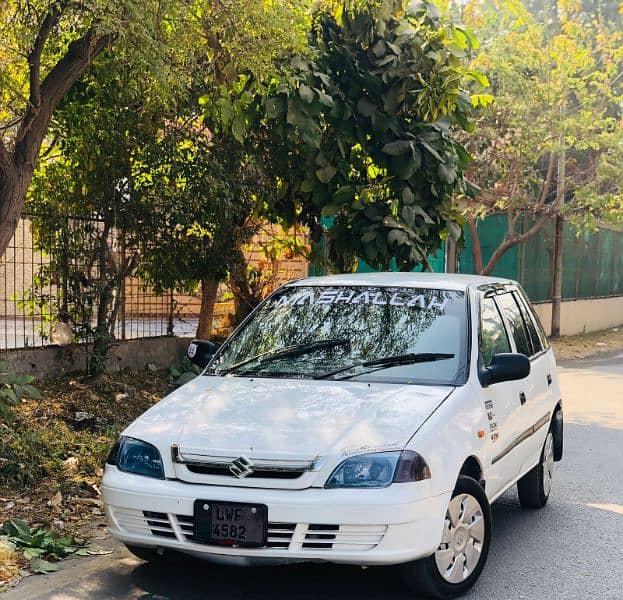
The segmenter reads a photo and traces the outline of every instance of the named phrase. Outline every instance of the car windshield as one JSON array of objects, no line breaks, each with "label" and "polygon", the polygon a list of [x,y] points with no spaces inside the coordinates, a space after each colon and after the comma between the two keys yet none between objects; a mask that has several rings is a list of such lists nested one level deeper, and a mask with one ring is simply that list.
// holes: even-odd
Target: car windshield
[{"label": "car windshield", "polygon": [[463,383],[466,377],[467,335],[467,309],[464,292],[433,289],[357,286],[288,286],[279,291],[262,304],[247,323],[228,340],[215,357],[206,373],[216,375],[343,379],[398,383],[420,383],[454,385]]}]

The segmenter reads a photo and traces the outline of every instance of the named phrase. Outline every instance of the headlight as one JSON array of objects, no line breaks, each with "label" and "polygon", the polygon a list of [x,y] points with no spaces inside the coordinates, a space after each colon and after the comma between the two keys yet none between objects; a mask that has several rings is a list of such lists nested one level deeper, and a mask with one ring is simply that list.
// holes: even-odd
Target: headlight
[{"label": "headlight", "polygon": [[429,467],[421,456],[415,452],[409,450],[368,454],[354,456],[343,461],[334,471],[325,484],[325,488],[379,488],[388,486],[392,483],[399,483],[429,479],[431,475]]},{"label": "headlight", "polygon": [[112,449],[108,459],[108,464],[116,464],[117,468],[122,471],[160,479],[164,479],[164,469],[161,456],[157,448],[149,443],[129,437],[121,437],[119,441]]}]

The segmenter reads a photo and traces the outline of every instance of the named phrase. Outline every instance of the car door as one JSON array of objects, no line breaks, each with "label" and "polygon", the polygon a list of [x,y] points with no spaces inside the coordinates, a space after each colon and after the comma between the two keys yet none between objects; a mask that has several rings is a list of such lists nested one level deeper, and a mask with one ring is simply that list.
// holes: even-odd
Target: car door
[{"label": "car door", "polygon": [[[513,444],[520,432],[518,422],[521,405],[519,397],[522,386],[522,381],[508,381],[493,384],[482,388],[482,398],[490,429],[486,450],[485,478],[487,495],[492,498],[502,491],[507,484],[518,476],[522,462],[516,453],[507,450]],[[511,344],[509,333],[493,295],[482,295],[480,299],[480,323],[479,360],[482,366],[487,367],[495,354],[513,352],[514,348]]]},{"label": "car door", "polygon": [[508,448],[509,453],[514,457],[514,462],[519,464],[519,470],[522,474],[526,469],[526,465],[533,466],[538,458],[535,454],[535,445],[540,438],[534,434],[540,431],[544,425],[544,416],[538,408],[544,403],[547,385],[543,365],[533,347],[533,343],[526,322],[526,318],[520,307],[517,291],[509,291],[496,296],[496,301],[506,322],[509,333],[516,352],[523,354],[531,359],[531,371],[528,377],[517,382],[515,401],[519,408],[516,414],[515,432],[516,437]]},{"label": "car door", "polygon": [[542,448],[551,418],[551,412],[556,403],[554,399],[553,379],[555,375],[555,362],[546,336],[540,324],[525,295],[520,289],[513,293],[526,327],[532,348],[531,361],[531,377],[533,386],[533,393],[526,401],[527,427],[533,426],[534,434],[526,439],[526,457],[522,470],[527,471],[538,462]]}]

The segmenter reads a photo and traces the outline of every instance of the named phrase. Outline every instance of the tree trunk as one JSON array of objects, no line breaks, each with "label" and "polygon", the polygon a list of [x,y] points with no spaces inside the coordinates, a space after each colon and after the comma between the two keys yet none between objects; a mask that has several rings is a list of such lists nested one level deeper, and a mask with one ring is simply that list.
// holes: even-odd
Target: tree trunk
[{"label": "tree trunk", "polygon": [[564,219],[561,213],[564,203],[566,191],[566,151],[563,146],[558,158],[557,188],[556,195],[556,203],[558,210],[555,223],[555,242],[553,258],[552,275],[552,310],[551,333],[552,337],[559,337],[561,332],[561,311],[562,289],[563,248]]},{"label": "tree trunk", "polygon": [[219,281],[210,277],[204,277],[201,282],[201,307],[198,326],[196,335],[198,339],[209,340],[212,334],[212,328],[214,312],[214,308],[217,296]]},{"label": "tree trunk", "polygon": [[472,254],[475,274],[482,274],[483,268],[483,260],[480,240],[475,219],[469,219],[468,224],[472,241]]},{"label": "tree trunk", "polygon": [[564,219],[561,215],[557,215],[555,221],[555,234],[553,260],[552,310],[551,333],[552,337],[559,337],[561,333],[561,311],[562,289],[562,272]]},{"label": "tree trunk", "polygon": [[39,31],[32,51],[28,58],[29,68],[29,100],[16,136],[13,151],[9,152],[4,141],[0,135],[0,257],[2,257],[16,229],[37,160],[53,111],[77,80],[81,77],[92,62],[116,36],[115,34],[98,35],[92,28],[82,37],[70,43],[65,53],[48,72],[44,80],[40,82],[40,56],[47,38],[60,17],[60,12],[56,11],[48,14]]},{"label": "tree trunk", "polygon": [[0,257],[2,257],[13,236],[19,220],[26,195],[30,179],[32,172],[28,173],[23,169],[17,168],[10,160],[6,162],[0,160]]}]

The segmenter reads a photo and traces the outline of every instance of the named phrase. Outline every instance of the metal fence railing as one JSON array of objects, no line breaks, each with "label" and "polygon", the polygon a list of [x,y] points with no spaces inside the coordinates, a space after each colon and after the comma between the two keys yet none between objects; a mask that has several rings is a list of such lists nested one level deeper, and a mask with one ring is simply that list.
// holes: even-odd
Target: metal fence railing
[{"label": "metal fence railing", "polygon": [[[602,228],[594,233],[578,234],[569,224],[565,224],[563,246],[563,300],[619,296],[623,295],[623,232]],[[548,223],[533,237],[524,243],[510,249],[499,261],[492,274],[517,280],[522,284],[532,301],[539,302],[551,299],[552,255],[554,244],[554,232],[553,223]],[[478,223],[478,229],[484,260],[488,259],[503,239],[506,229],[506,215],[493,215]],[[465,246],[459,256],[460,273],[474,273],[470,232],[465,228]],[[519,225],[525,230],[531,225],[528,221]]]},{"label": "metal fence railing", "polygon": [[[197,325],[200,302],[196,296],[168,293],[158,294],[148,285],[132,274],[124,275],[123,270],[132,259],[132,251],[126,248],[122,232],[112,229],[106,232],[102,222],[96,219],[68,218],[62,232],[33,232],[32,217],[24,216],[19,222],[14,235],[4,255],[0,260],[0,351],[56,344],[63,332],[62,325],[71,327],[74,341],[88,341],[86,332],[97,323],[98,296],[106,279],[118,277],[112,291],[110,327],[112,336],[119,340],[170,335],[193,335]],[[56,236],[54,240],[45,239],[45,235]]]}]

